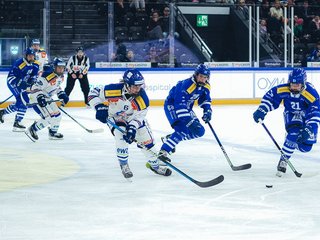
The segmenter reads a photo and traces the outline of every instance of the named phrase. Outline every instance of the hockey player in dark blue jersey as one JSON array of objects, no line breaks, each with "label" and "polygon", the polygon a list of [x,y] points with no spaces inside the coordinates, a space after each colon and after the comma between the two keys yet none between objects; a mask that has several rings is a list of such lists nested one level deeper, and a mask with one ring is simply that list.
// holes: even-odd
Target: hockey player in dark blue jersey
[{"label": "hockey player in dark blue jersey", "polygon": [[[297,149],[302,152],[309,152],[317,140],[318,125],[320,121],[320,112],[319,95],[311,83],[307,83],[307,75],[304,69],[300,68],[295,68],[290,72],[287,84],[282,84],[274,87],[267,92],[263,97],[260,105],[253,115],[253,117],[256,122],[263,121],[267,113],[278,108],[281,102],[283,101],[284,107],[284,120],[286,132],[286,137],[283,145],[282,150],[286,158],[289,159],[292,155],[295,149]],[[277,176],[281,177],[286,172],[287,162],[281,157],[277,167]]]},{"label": "hockey player in dark blue jersey", "polygon": [[210,75],[210,71],[206,65],[201,64],[196,68],[192,77],[178,82],[170,91],[168,96],[165,101],[164,107],[165,113],[170,124],[174,131],[174,132],[166,137],[160,151],[164,155],[174,152],[177,144],[181,141],[201,137],[204,135],[205,131],[199,120],[192,109],[196,100],[198,100],[198,104],[203,110],[203,114],[202,118],[205,123],[207,123],[211,120],[212,112],[211,107],[210,86],[209,81]]},{"label": "hockey player in dark blue jersey", "polygon": [[7,85],[10,90],[16,99],[15,103],[10,105],[5,109],[0,110],[0,122],[4,123],[4,115],[12,113],[17,111],[13,127],[13,131],[17,132],[24,131],[26,127],[20,124],[26,112],[27,108],[23,103],[20,95],[22,91],[24,91],[32,85],[36,80],[38,73],[39,69],[39,65],[37,61],[35,61],[35,51],[31,48],[27,48],[25,52],[25,57],[16,60],[9,73],[7,79]]}]

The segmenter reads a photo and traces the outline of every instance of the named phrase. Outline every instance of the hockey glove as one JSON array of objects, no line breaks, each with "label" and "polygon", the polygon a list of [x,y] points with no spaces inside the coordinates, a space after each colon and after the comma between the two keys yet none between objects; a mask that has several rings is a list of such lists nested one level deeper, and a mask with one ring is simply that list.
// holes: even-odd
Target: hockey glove
[{"label": "hockey glove", "polygon": [[267,112],[264,108],[260,107],[253,113],[253,115],[254,121],[258,123],[260,119],[263,121],[267,113]]},{"label": "hockey glove", "polygon": [[21,79],[17,82],[17,86],[19,90],[25,90],[27,87],[27,82]]},{"label": "hockey glove", "polygon": [[313,130],[311,126],[306,126],[306,127],[300,130],[300,133],[297,139],[298,144],[299,143],[302,143],[306,141],[311,137],[312,137],[313,133]]},{"label": "hockey glove", "polygon": [[204,133],[204,129],[200,123],[199,120],[195,119],[197,120],[192,120],[186,125],[191,134],[192,134],[196,136],[202,136]]},{"label": "hockey glove", "polygon": [[69,98],[67,94],[65,92],[61,92],[59,93],[58,94],[58,98],[62,100],[62,104],[63,106],[67,104],[69,102]]},{"label": "hockey glove", "polygon": [[43,94],[39,94],[37,97],[37,101],[40,107],[45,107],[47,104],[47,100],[46,102],[45,95]]},{"label": "hockey glove", "polygon": [[126,129],[126,133],[123,137],[124,140],[129,144],[130,144],[135,140],[136,132],[137,131],[135,126],[131,125],[127,125]]},{"label": "hockey glove", "polygon": [[108,113],[108,107],[105,105],[101,103],[95,106],[96,112],[96,119],[102,122],[103,123],[107,123]]},{"label": "hockey glove", "polygon": [[209,123],[211,121],[212,115],[212,110],[211,109],[207,109],[206,111],[205,109],[202,119],[205,123]]}]

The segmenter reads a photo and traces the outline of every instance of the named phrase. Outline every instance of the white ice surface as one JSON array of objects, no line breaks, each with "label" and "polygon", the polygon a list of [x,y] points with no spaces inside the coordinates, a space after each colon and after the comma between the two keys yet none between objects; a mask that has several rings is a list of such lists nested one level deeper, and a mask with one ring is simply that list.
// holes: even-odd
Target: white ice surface
[{"label": "white ice surface", "polygon": [[[82,108],[66,108],[67,112],[88,128],[105,128],[104,133],[94,134],[87,133],[64,114],[60,130],[66,138],[62,141],[48,141],[46,128],[39,133],[40,140],[34,144],[23,133],[12,133],[13,114],[5,118],[5,123],[0,126],[0,240],[7,240],[162,240],[166,239],[173,240],[272,239],[320,239],[320,206],[319,143],[308,153],[295,153],[291,160],[296,169],[304,174],[301,179],[297,178],[289,168],[283,179],[275,176],[279,152],[263,128],[252,120],[252,114],[257,106],[247,106],[214,106],[212,124],[234,166],[252,162],[252,169],[236,172],[232,171],[208,126],[204,138],[179,143],[176,154],[171,156],[174,165],[197,180],[207,181],[223,173],[225,180],[220,184],[210,188],[202,189],[174,171],[171,177],[158,176],[145,167],[146,160],[140,151],[134,145],[130,146],[130,167],[134,174],[133,182],[128,182],[123,178],[115,156],[113,137],[106,127],[95,120],[93,110]],[[159,147],[161,137],[171,132],[162,108],[152,107],[147,115]],[[281,108],[267,115],[265,123],[279,144],[282,145],[284,134]],[[38,116],[30,108],[23,123],[30,125]],[[195,109],[200,116],[200,109]],[[265,187],[273,184],[273,188]]]}]

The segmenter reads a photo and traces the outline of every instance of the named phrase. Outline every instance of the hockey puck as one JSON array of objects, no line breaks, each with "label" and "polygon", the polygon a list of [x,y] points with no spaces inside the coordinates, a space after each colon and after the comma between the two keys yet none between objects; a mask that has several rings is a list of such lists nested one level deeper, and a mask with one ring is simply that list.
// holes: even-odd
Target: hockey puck
[{"label": "hockey puck", "polygon": [[274,186],[272,185],[266,185],[267,188],[272,188]]}]

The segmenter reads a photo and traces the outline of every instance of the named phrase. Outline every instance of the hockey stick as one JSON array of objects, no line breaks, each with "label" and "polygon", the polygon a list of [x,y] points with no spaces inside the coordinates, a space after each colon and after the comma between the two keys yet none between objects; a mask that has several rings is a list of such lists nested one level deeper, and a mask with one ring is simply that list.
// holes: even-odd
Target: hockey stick
[{"label": "hockey stick", "polygon": [[263,120],[259,120],[259,124],[260,122],[261,124],[272,140],[273,142],[276,146],[280,152],[281,153],[281,157],[285,160],[292,170],[297,177],[301,177],[302,175],[302,173],[299,173],[295,168],[289,159],[287,159],[287,158],[278,144],[273,137],[268,129],[262,121]]},{"label": "hockey stick", "polygon": [[[25,106],[32,107],[40,104],[37,102],[36,103],[29,104],[25,104],[27,105]],[[55,102],[60,102],[60,100],[50,100],[45,103],[49,104]]]},{"label": "hockey stick", "polygon": [[238,166],[234,166],[232,163],[225,150],[217,135],[214,130],[210,122],[208,122],[208,124],[213,134],[221,149],[224,155],[233,171],[236,171],[250,169],[252,165],[250,163]]},{"label": "hockey stick", "polygon": [[74,118],[64,110],[60,107],[58,106],[59,109],[70,118],[80,126],[88,132],[91,133],[100,133],[104,131],[102,128],[94,129],[92,130],[87,128],[80,123]]},{"label": "hockey stick", "polygon": [[[140,143],[135,139],[134,138],[134,142],[136,142],[139,146],[140,147],[151,153],[152,155],[156,157],[161,161],[163,162],[168,166],[186,178],[200,187],[205,188],[210,187],[216,185],[220,183],[224,180],[224,176],[222,175],[218,176],[218,177],[211,180],[210,181],[202,182],[196,180],[191,177],[169,162],[172,161],[167,157],[163,155],[159,155],[156,153],[147,148],[146,148],[144,144]],[[126,132],[117,125],[108,119],[107,118],[107,123],[114,127],[116,129],[123,133],[125,133]]]},{"label": "hockey stick", "polygon": [[7,101],[12,97],[14,96],[12,95],[10,96],[1,102],[0,101],[0,105],[1,105]]}]

